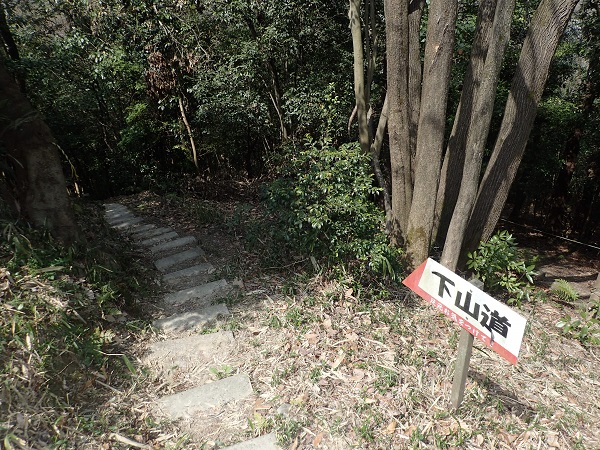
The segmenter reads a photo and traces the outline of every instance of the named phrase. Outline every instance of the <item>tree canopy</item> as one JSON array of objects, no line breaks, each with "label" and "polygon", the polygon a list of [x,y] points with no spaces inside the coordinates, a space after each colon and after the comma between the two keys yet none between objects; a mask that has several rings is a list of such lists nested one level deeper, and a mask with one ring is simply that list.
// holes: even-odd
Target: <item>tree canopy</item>
[{"label": "tree canopy", "polygon": [[[373,188],[360,195],[385,213],[385,231],[391,243],[407,250],[414,264],[425,258],[436,245],[445,250],[441,260],[450,267],[462,263],[465,254],[491,235],[503,211],[506,217],[567,234],[597,239],[600,154],[597,123],[598,47],[598,4],[591,0],[568,0],[516,1],[512,0],[380,2],[254,1],[110,0],[101,2],[77,0],[1,0],[0,23],[4,62],[52,132],[62,156],[68,190],[74,194],[103,198],[148,188],[175,190],[191,182],[223,182],[244,178],[272,181],[284,177],[292,182],[310,179],[318,190],[320,179],[289,171],[308,146],[318,153],[352,148],[357,140],[371,167]],[[3,193],[15,188],[14,164],[2,139]],[[348,152],[348,160],[361,165],[366,160]],[[303,225],[312,230],[316,226],[310,213]],[[373,235],[384,231],[374,220]],[[309,169],[308,160],[293,170]]]}]

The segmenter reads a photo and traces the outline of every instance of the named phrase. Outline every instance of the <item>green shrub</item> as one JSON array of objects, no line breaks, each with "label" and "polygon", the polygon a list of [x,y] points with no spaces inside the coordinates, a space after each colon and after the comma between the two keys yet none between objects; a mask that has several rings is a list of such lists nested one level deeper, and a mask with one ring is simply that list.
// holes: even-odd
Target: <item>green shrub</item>
[{"label": "green shrub", "polygon": [[467,268],[474,270],[475,274],[484,284],[484,288],[491,293],[499,293],[506,292],[510,295],[507,304],[520,304],[524,299],[528,300],[533,284],[534,264],[529,265],[520,258],[516,242],[512,235],[505,230],[501,230],[494,235],[486,242],[482,242],[476,251],[468,254]]},{"label": "green shrub", "polygon": [[355,260],[366,262],[371,269],[379,273],[395,274],[397,251],[388,246],[386,237],[383,231],[384,215],[373,201],[381,190],[374,186],[370,164],[370,156],[362,153],[357,143],[345,144],[335,148],[328,139],[318,142],[308,138],[303,149],[292,148],[283,169],[283,177],[271,184],[267,191],[267,202],[269,210],[277,222],[275,239],[300,253],[333,263]]}]

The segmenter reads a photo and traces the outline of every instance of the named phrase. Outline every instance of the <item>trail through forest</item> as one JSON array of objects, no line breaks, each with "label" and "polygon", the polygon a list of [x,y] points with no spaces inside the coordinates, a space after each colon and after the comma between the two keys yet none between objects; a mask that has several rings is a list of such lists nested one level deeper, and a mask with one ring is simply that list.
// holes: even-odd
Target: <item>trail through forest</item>
[{"label": "trail through forest", "polygon": [[599,347],[581,345],[577,340],[563,336],[555,324],[566,314],[573,314],[588,300],[599,268],[595,256],[530,232],[514,231],[520,244],[536,245],[526,250],[539,256],[537,288],[546,293],[556,278],[568,280],[580,294],[576,303],[567,303],[548,296],[524,303],[519,310],[529,321],[518,365],[512,366],[484,347],[476,344],[463,405],[457,412],[451,411],[449,401],[459,332],[453,324],[402,288],[388,286],[382,293],[354,281],[349,273],[326,277],[317,269],[311,275],[300,269],[302,261],[282,261],[280,267],[266,268],[259,263],[259,250],[248,250],[241,229],[255,212],[249,203],[189,201],[184,204],[147,193],[115,199],[106,206],[109,223],[140,248],[139,257],[156,269],[157,297],[142,300],[142,311],[159,331],[137,346],[137,363],[149,373],[148,414],[172,424],[180,435],[190,437],[184,448],[278,449],[491,448],[600,448],[596,425],[600,420]]}]

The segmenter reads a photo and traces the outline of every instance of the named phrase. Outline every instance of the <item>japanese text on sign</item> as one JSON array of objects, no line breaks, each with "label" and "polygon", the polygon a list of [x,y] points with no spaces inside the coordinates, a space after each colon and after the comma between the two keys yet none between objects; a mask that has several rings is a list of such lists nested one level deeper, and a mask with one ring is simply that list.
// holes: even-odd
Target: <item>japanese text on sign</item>
[{"label": "japanese text on sign", "polygon": [[511,363],[516,363],[526,324],[526,319],[504,304],[498,301],[433,260],[429,258],[403,282],[437,309],[485,344],[497,352]]}]

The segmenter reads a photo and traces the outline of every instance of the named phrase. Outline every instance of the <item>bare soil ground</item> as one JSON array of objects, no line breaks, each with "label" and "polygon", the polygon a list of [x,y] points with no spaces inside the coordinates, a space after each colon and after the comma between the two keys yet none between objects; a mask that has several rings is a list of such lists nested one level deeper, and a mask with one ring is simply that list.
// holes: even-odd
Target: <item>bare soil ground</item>
[{"label": "bare soil ground", "polygon": [[[228,302],[234,318],[222,326],[234,330],[239,348],[230,359],[228,371],[249,373],[258,398],[248,410],[223,412],[216,423],[233,423],[244,437],[276,430],[285,449],[389,449],[422,448],[472,449],[600,449],[600,347],[583,345],[577,340],[564,336],[555,324],[566,314],[573,315],[589,301],[590,289],[599,269],[598,255],[533,233],[513,230],[520,245],[541,258],[538,267],[544,273],[537,286],[546,293],[554,278],[565,278],[581,293],[578,305],[558,301],[550,295],[541,295],[519,309],[529,322],[517,366],[512,366],[487,348],[475,343],[464,401],[459,410],[452,411],[449,403],[459,331],[457,327],[399,285],[362,286],[347,273],[332,278],[318,272],[307,273],[296,261],[282,261],[279,268],[266,269],[260,265],[260,250],[249,251],[244,245],[243,223],[259,211],[255,205],[233,201],[210,202],[191,199],[167,199],[145,193],[120,199],[137,213],[196,236],[220,275],[239,282],[243,289]],[[212,438],[218,434],[215,428],[202,441],[188,444],[186,448],[214,449],[228,443]],[[157,313],[149,299],[146,311],[150,315]]]}]

